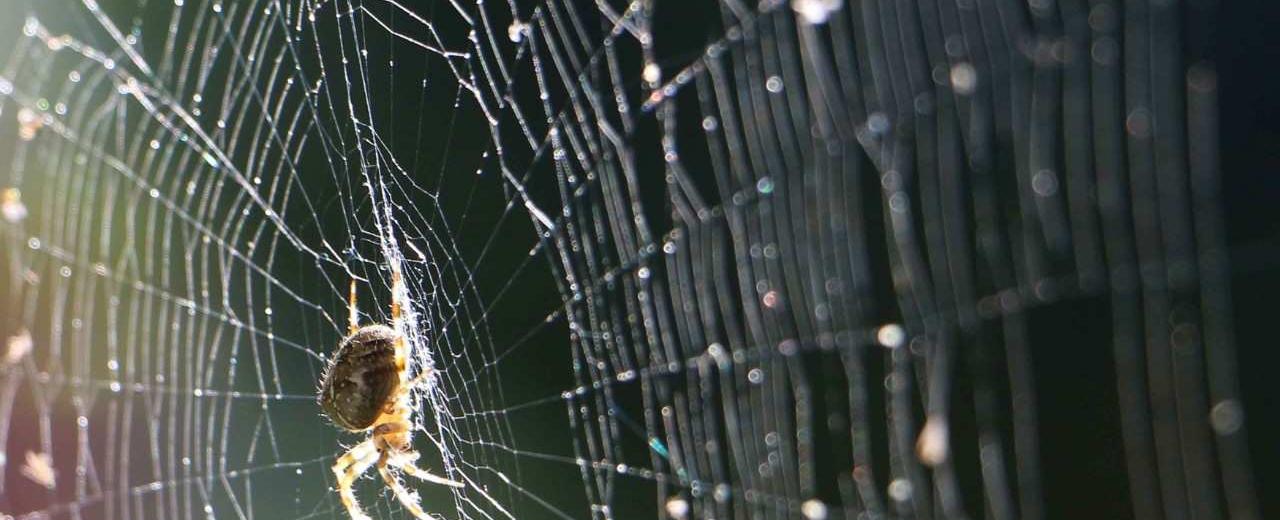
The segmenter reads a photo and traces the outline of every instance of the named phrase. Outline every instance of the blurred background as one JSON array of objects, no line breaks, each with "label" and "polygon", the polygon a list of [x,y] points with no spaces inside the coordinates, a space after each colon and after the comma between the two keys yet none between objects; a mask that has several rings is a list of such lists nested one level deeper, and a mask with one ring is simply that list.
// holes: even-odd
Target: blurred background
[{"label": "blurred background", "polygon": [[[0,518],[346,518],[329,466],[362,436],[336,430],[315,404],[317,382],[347,329],[347,283],[357,281],[361,324],[389,321],[389,261],[404,263],[415,369],[432,366],[440,375],[414,396],[419,465],[467,484],[458,490],[410,481],[427,511],[448,518],[730,518],[1255,519],[1280,517],[1274,316],[1280,287],[1280,124],[1278,45],[1266,33],[1280,8],[1194,0],[1056,2],[1051,0],[531,1],[492,2],[115,0],[0,0],[0,368]],[[373,472],[355,490],[373,518],[410,517]]]}]

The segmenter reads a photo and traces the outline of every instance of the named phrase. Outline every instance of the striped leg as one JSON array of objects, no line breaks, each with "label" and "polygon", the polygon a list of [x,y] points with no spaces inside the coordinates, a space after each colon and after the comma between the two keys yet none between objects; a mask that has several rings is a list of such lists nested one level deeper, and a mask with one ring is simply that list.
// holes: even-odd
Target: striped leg
[{"label": "striped leg", "polygon": [[409,346],[405,334],[403,310],[407,305],[407,290],[404,284],[399,259],[392,259],[390,265],[392,273],[391,302],[391,308],[392,328],[396,331],[397,338],[395,342],[395,354],[396,366],[400,371],[402,384],[406,381],[407,375],[406,366],[409,355]]},{"label": "striped leg", "polygon": [[348,304],[349,320],[349,328],[348,335],[354,334],[358,329],[359,318],[357,306],[357,290],[356,281],[354,278],[350,281],[349,290],[349,300]]},{"label": "striped leg", "polygon": [[432,519],[421,508],[417,497],[406,490],[401,483],[390,471],[388,465],[388,453],[384,452],[379,458],[377,462],[378,470],[387,486],[391,489],[398,500],[416,518],[426,520]]},{"label": "striped leg", "polygon": [[417,459],[419,455],[415,452],[411,451],[402,454],[390,460],[390,464],[407,474],[426,482],[457,488],[463,488],[466,484],[443,477],[435,475],[414,465],[413,461]]},{"label": "striped leg", "polygon": [[372,440],[367,440],[355,446],[337,460],[332,469],[337,479],[337,486],[342,503],[353,520],[371,520],[368,516],[362,511],[354,495],[352,488],[354,481],[378,460],[378,453],[374,448]]}]

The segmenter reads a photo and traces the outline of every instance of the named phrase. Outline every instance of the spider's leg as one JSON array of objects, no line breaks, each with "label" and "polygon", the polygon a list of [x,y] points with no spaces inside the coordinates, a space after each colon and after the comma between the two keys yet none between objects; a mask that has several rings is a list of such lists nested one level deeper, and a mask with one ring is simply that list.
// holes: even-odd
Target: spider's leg
[{"label": "spider's leg", "polygon": [[400,373],[402,383],[406,381],[407,373],[406,368],[409,355],[409,349],[402,312],[408,302],[404,301],[407,296],[407,291],[404,284],[399,259],[391,259],[390,264],[392,280],[391,293],[391,306],[392,328],[396,331],[395,350],[395,356],[396,366]]},{"label": "spider's leg", "polygon": [[374,435],[386,440],[388,445],[392,447],[394,453],[388,458],[387,463],[409,475],[427,482],[458,488],[463,488],[466,484],[435,475],[412,464],[419,458],[419,453],[401,439],[395,439],[396,436],[409,430],[409,425],[407,421],[403,420],[384,423],[375,428]]},{"label": "spider's leg", "polygon": [[398,322],[401,318],[401,298],[403,298],[404,287],[400,262],[395,259],[391,259],[390,265],[392,280],[391,316],[394,324]]},{"label": "spider's leg", "polygon": [[427,367],[423,367],[415,378],[408,383],[406,390],[418,387],[418,386],[426,381],[435,371],[433,368]]},{"label": "spider's leg", "polygon": [[354,334],[358,328],[357,292],[356,280],[353,277],[350,281],[349,292],[349,305],[348,309],[349,313],[349,330],[348,335]]},{"label": "spider's leg", "polygon": [[466,484],[456,481],[443,477],[435,475],[423,469],[416,467],[412,462],[417,459],[418,454],[414,451],[408,451],[402,453],[397,457],[390,460],[390,464],[407,474],[426,482],[457,488],[464,488]]},{"label": "spider's leg", "polygon": [[340,478],[347,468],[370,456],[375,453],[372,439],[366,439],[366,440],[352,447],[340,457],[336,461],[332,468],[337,476]]},{"label": "spider's leg", "polygon": [[432,519],[420,507],[417,497],[408,492],[394,475],[392,475],[388,468],[388,464],[389,452],[383,452],[377,461],[378,470],[382,477],[385,483],[392,491],[398,500],[415,518],[424,519]]},{"label": "spider's leg", "polygon": [[373,441],[369,439],[353,447],[336,461],[332,468],[337,480],[337,488],[342,502],[352,520],[370,520],[368,516],[361,509],[354,495],[352,488],[354,481],[378,460],[378,453],[374,448]]}]

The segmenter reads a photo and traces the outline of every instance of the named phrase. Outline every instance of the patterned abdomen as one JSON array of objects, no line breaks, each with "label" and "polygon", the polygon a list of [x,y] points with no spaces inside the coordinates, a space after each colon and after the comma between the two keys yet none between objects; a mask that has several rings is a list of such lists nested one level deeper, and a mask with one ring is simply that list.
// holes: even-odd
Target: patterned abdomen
[{"label": "patterned abdomen", "polygon": [[331,364],[322,377],[319,403],[326,414],[337,425],[348,430],[358,431],[369,428],[384,410],[388,400],[399,384],[400,374],[395,362],[395,331],[383,325],[371,325],[359,329],[340,344]]}]

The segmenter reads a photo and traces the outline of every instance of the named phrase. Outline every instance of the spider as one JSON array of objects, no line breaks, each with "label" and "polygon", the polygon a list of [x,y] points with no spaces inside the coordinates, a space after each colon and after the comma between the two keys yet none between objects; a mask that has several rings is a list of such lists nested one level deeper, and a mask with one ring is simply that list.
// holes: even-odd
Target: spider
[{"label": "spider", "polygon": [[381,477],[397,498],[417,519],[431,518],[419,506],[417,497],[406,490],[391,472],[392,468],[427,482],[458,488],[465,487],[462,483],[432,474],[413,465],[419,455],[410,443],[412,433],[410,391],[432,373],[427,367],[415,379],[409,380],[407,366],[409,345],[405,338],[401,308],[407,305],[399,261],[391,261],[392,279],[391,326],[380,324],[358,326],[356,281],[351,280],[349,296],[349,331],[321,378],[318,401],[325,414],[340,428],[349,432],[370,432],[368,437],[338,458],[332,469],[337,479],[337,489],[342,502],[353,520],[368,520],[355,498],[351,485],[371,466],[376,464]]}]

